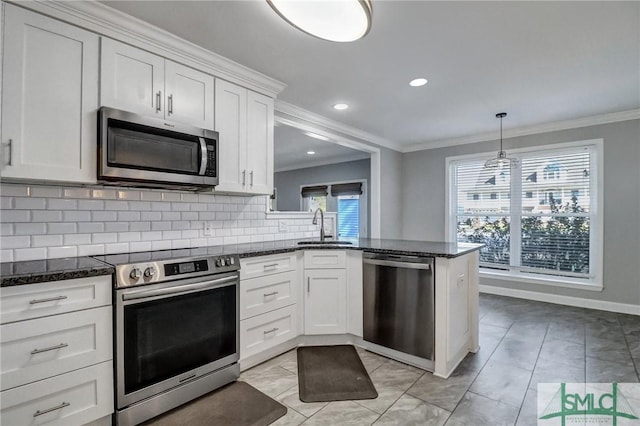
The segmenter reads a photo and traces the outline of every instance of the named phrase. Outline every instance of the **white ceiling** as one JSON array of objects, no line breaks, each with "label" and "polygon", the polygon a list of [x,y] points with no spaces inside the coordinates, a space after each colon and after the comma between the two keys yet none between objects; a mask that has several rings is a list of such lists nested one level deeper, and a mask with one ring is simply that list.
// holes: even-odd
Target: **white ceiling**
[{"label": "white ceiling", "polygon": [[[158,26],[206,48],[288,84],[279,99],[387,139],[401,146],[451,139],[497,131],[499,125],[494,113],[506,111],[505,130],[640,108],[640,2],[487,2],[483,1],[457,2],[373,0],[373,22],[371,31],[364,39],[351,43],[333,43],[320,40],[298,31],[275,14],[265,1],[146,1],[106,2],[111,6]],[[408,81],[416,77],[427,77],[430,83],[420,88],[408,87]],[[337,102],[348,102],[352,108],[338,112],[330,107]]]},{"label": "white ceiling", "polygon": [[[335,143],[316,139],[304,134],[302,131],[292,127],[281,125],[275,127],[275,145],[274,152],[275,172],[282,171],[357,160],[369,158],[369,154],[364,152],[345,147]],[[311,150],[316,154],[310,155],[306,153]]]}]

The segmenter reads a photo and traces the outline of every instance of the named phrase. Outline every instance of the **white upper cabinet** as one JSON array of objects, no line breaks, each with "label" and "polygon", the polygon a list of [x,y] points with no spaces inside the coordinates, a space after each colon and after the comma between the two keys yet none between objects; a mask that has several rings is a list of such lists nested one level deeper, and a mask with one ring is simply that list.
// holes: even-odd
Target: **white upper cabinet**
[{"label": "white upper cabinet", "polygon": [[256,194],[271,194],[273,187],[273,145],[274,103],[273,99],[222,80],[216,79],[215,101],[216,129],[220,134],[219,149],[220,156],[219,167],[220,184],[216,187],[216,191],[225,192]]},{"label": "white upper cabinet", "polygon": [[9,4],[4,4],[4,53],[2,65],[2,125],[1,129],[2,151],[2,177],[23,179],[86,183],[94,183],[96,179],[96,165],[99,49],[99,37],[92,33]]},{"label": "white upper cabinet", "polygon": [[106,38],[102,39],[100,88],[101,86],[101,105],[141,114],[192,125],[202,128],[214,129],[214,77],[128,45]]}]

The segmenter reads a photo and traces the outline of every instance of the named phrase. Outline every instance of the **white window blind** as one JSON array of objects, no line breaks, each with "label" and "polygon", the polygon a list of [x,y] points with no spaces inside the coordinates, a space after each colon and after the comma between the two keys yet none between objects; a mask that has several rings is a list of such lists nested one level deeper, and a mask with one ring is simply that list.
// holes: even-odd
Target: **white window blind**
[{"label": "white window blind", "polygon": [[596,159],[597,149],[592,145],[567,148],[550,150],[540,150],[508,154],[520,160],[520,167],[512,169],[486,169],[484,165],[485,159],[455,160],[450,162],[451,196],[451,225],[458,241],[486,244],[480,254],[481,267],[532,274],[539,274],[592,280],[596,261],[594,242],[600,230],[595,229],[597,206],[596,199],[592,196],[597,180]]}]

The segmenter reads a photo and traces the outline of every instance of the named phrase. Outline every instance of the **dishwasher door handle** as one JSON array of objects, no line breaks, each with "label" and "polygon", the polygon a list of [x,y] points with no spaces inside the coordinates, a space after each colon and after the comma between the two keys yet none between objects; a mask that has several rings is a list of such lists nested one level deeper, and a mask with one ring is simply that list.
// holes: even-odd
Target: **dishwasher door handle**
[{"label": "dishwasher door handle", "polygon": [[431,264],[429,263],[402,262],[385,260],[375,259],[363,259],[363,264],[369,264],[381,266],[397,267],[402,268],[412,269],[429,270],[431,269]]}]

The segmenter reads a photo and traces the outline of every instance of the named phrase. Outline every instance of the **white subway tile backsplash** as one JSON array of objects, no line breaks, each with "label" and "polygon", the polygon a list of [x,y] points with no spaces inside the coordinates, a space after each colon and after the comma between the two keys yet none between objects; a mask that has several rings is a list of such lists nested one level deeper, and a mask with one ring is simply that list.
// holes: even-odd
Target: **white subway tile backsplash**
[{"label": "white subway tile backsplash", "polygon": [[84,256],[101,255],[105,253],[105,246],[102,244],[92,244],[90,245],[82,245],[78,246],[78,256]]},{"label": "white subway tile backsplash", "polygon": [[165,201],[179,201],[181,200],[180,193],[176,192],[163,192],[162,195],[162,200]]},{"label": "white subway tile backsplash", "polygon": [[117,191],[117,198],[123,200],[140,200],[141,198],[141,193],[140,191],[130,190],[126,190],[124,191]]},{"label": "white subway tile backsplash", "polygon": [[93,189],[92,192],[92,197],[95,199],[115,199],[116,197],[116,191],[113,189]]},{"label": "white subway tile backsplash", "polygon": [[14,254],[13,250],[9,249],[7,250],[0,250],[0,262],[12,262],[14,259]]},{"label": "white subway tile backsplash", "polygon": [[162,238],[165,240],[181,239],[181,232],[179,231],[163,231],[162,234]]},{"label": "white subway tile backsplash", "polygon": [[150,231],[148,232],[141,232],[141,240],[146,241],[150,241],[161,240],[162,238],[162,233],[158,231]]},{"label": "white subway tile backsplash", "polygon": [[143,211],[145,212],[141,212],[141,220],[146,221],[160,221],[162,217],[162,212],[148,211]]},{"label": "white subway tile backsplash", "polygon": [[215,201],[215,196],[212,194],[198,194],[198,202],[201,203],[214,203]]},{"label": "white subway tile backsplash", "polygon": [[30,196],[33,197],[58,198],[62,197],[63,192],[61,187],[53,187],[34,185],[30,187]]},{"label": "white subway tile backsplash", "polygon": [[59,247],[49,247],[47,250],[49,259],[50,258],[73,257],[77,257],[77,246],[61,246]]},{"label": "white subway tile backsplash", "polygon": [[142,242],[133,242],[129,243],[130,251],[135,252],[143,251],[147,251],[151,250],[152,244],[153,243],[149,241],[146,241]]},{"label": "white subway tile backsplash", "polygon": [[47,198],[47,206],[49,210],[73,210],[77,209],[77,200],[69,199],[65,199]]},{"label": "white subway tile backsplash", "polygon": [[237,238],[236,236],[227,236],[223,238],[223,244],[236,244],[238,243]]},{"label": "white subway tile backsplash", "polygon": [[172,221],[171,224],[171,229],[174,230],[185,230],[190,228],[191,227],[190,222],[186,221]]},{"label": "white subway tile backsplash", "polygon": [[58,234],[77,233],[77,224],[69,222],[70,223],[47,223],[47,234]]},{"label": "white subway tile backsplash", "polygon": [[105,222],[105,232],[125,232],[129,230],[129,223],[127,222]]},{"label": "white subway tile backsplash", "polygon": [[33,235],[31,238],[31,243],[32,247],[42,247],[59,246],[63,244],[63,235]]},{"label": "white subway tile backsplash", "polygon": [[140,232],[121,232],[123,233],[118,233],[118,242],[139,242],[140,240]]},{"label": "white subway tile backsplash", "polygon": [[91,211],[70,210],[72,211],[63,211],[63,221],[68,222],[85,222],[91,220]]},{"label": "white subway tile backsplash", "polygon": [[81,222],[77,224],[79,228],[77,228],[79,233],[93,233],[104,232],[104,223],[98,222]]},{"label": "white subway tile backsplash", "polygon": [[103,233],[105,232],[101,233],[92,234],[92,243],[97,244],[113,243],[117,242],[117,234],[115,233]]},{"label": "white subway tile backsplash", "polygon": [[134,211],[119,211],[117,214],[117,220],[120,221],[127,222],[136,221],[140,221],[141,216],[140,212]]},{"label": "white subway tile backsplash", "polygon": [[37,210],[32,212],[32,222],[57,222],[62,221],[62,211],[50,210]]},{"label": "white subway tile backsplash", "polygon": [[186,202],[198,202],[198,194],[192,193],[182,193],[181,196],[181,201]]},{"label": "white subway tile backsplash", "polygon": [[91,234],[87,233],[81,234],[72,234],[64,235],[63,240],[63,244],[68,246],[73,245],[84,245],[91,244],[92,241]]},{"label": "white subway tile backsplash", "polygon": [[189,211],[190,207],[189,203],[184,203],[172,202],[171,205],[171,209],[173,212],[188,211]]},{"label": "white subway tile backsplash", "polygon": [[173,240],[171,241],[172,245],[171,248],[174,249],[186,248],[190,247],[190,240],[186,239],[184,240]]},{"label": "white subway tile backsplash", "polygon": [[129,206],[128,202],[124,201],[112,201],[109,200],[105,201],[105,209],[108,210],[114,210],[118,211],[125,210],[129,210]]},{"label": "white subway tile backsplash", "polygon": [[15,235],[14,234],[14,224],[12,223],[0,223],[0,235],[5,236]]},{"label": "white subway tile backsplash", "polygon": [[187,212],[181,212],[180,217],[181,220],[186,221],[198,220],[198,212],[194,211],[191,211]]},{"label": "white subway tile backsplash", "polygon": [[129,230],[132,231],[150,231],[151,227],[151,222],[146,221],[142,221],[140,222],[130,222],[129,225]]},{"label": "white subway tile backsplash", "polygon": [[16,223],[14,229],[15,235],[27,235],[42,234],[46,234],[46,223]]},{"label": "white subway tile backsplash", "polygon": [[161,192],[149,191],[142,191],[141,194],[141,200],[150,201],[161,201],[162,199],[162,194]]},{"label": "white subway tile backsplash", "polygon": [[238,236],[237,238],[237,242],[238,244],[242,244],[251,242],[251,237],[246,235],[242,235],[244,236]]},{"label": "white subway tile backsplash", "polygon": [[223,243],[223,238],[219,237],[208,237],[207,240],[207,245],[215,246],[216,245],[222,245]]},{"label": "white subway tile backsplash", "polygon": [[155,250],[164,250],[171,249],[171,241],[167,240],[161,240],[157,241],[153,241],[151,242],[152,248],[150,249]]},{"label": "white subway tile backsplash", "polygon": [[5,249],[11,249],[26,248],[30,247],[31,240],[30,236],[8,236],[2,238],[2,243],[0,248]]},{"label": "white subway tile backsplash", "polygon": [[169,221],[180,220],[181,218],[181,213],[178,211],[168,211],[166,212],[162,212],[162,220],[165,221]]},{"label": "white subway tile backsplash", "polygon": [[13,202],[13,208],[20,210],[41,210],[46,209],[46,203],[45,198],[30,198],[16,197]]},{"label": "white subway tile backsplash", "polygon": [[14,257],[13,261],[20,261],[33,260],[44,259],[48,257],[46,248],[26,248],[22,249],[14,249]]},{"label": "white subway tile backsplash", "polygon": [[91,197],[91,190],[87,188],[65,188],[63,194],[64,198],[72,198],[77,199],[82,198],[86,199]]},{"label": "white subway tile backsplash", "polygon": [[215,212],[199,212],[198,215],[198,220],[204,220],[208,221],[211,220],[215,220]]},{"label": "white subway tile backsplash", "polygon": [[117,219],[117,212],[109,211],[92,211],[91,214],[92,221],[97,222],[101,222],[116,221]]},{"label": "white subway tile backsplash", "polygon": [[12,196],[25,197],[29,196],[29,187],[25,185],[17,184],[16,185],[12,184],[2,184],[0,187],[0,195],[5,196]]},{"label": "white subway tile backsplash", "polygon": [[157,221],[153,222],[151,222],[151,227],[152,231],[163,231],[170,230],[171,228],[171,222]]},{"label": "white subway tile backsplash", "polygon": [[151,204],[151,207],[152,211],[170,211],[171,209],[171,203],[167,202],[155,202]]},{"label": "white subway tile backsplash", "polygon": [[191,239],[200,237],[200,231],[196,230],[183,230],[181,233],[181,237],[184,239]]},{"label": "white subway tile backsplash", "polygon": [[230,220],[231,218],[231,216],[229,212],[217,212],[216,215],[216,220],[220,221],[221,220]]},{"label": "white subway tile backsplash", "polygon": [[13,208],[13,206],[14,198],[12,197],[3,196],[1,197],[0,198],[0,208],[3,210],[8,210]]},{"label": "white subway tile backsplash", "polygon": [[107,254],[122,253],[126,253],[130,251],[129,248],[129,243],[115,243],[113,244],[105,244],[105,253]]},{"label": "white subway tile backsplash", "polygon": [[102,200],[79,200],[78,203],[78,207],[77,205],[78,210],[104,210],[105,206],[105,202]]},{"label": "white subway tile backsplash", "polygon": [[129,206],[130,210],[138,211],[142,212],[150,210],[151,203],[147,201],[129,201]]}]

